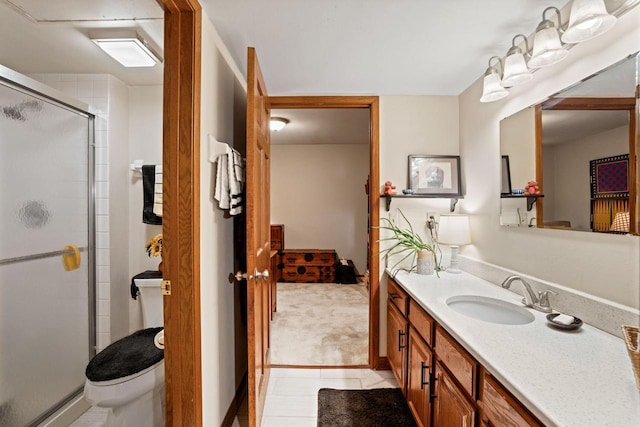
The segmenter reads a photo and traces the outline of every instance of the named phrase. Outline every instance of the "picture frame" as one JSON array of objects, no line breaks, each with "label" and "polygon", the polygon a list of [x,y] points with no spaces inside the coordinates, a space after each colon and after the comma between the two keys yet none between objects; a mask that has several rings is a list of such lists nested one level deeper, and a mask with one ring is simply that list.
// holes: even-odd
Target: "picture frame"
[{"label": "picture frame", "polygon": [[512,188],[511,181],[510,172],[509,155],[501,155],[501,195],[510,195],[512,192]]},{"label": "picture frame", "polygon": [[409,155],[408,160],[408,181],[409,187],[414,194],[440,196],[462,196],[460,173],[460,156],[436,155]]},{"label": "picture frame", "polygon": [[629,182],[628,178],[629,168],[629,154],[621,155],[597,159],[590,161],[591,183],[591,199],[614,198],[629,198]]}]

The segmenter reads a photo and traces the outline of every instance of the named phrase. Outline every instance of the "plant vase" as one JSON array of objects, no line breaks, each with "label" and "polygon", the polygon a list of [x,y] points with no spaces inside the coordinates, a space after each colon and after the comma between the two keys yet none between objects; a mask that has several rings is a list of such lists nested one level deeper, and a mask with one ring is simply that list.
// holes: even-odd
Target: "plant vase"
[{"label": "plant vase", "polygon": [[417,274],[424,275],[430,275],[434,274],[434,259],[432,251],[426,249],[422,249],[417,251]]}]

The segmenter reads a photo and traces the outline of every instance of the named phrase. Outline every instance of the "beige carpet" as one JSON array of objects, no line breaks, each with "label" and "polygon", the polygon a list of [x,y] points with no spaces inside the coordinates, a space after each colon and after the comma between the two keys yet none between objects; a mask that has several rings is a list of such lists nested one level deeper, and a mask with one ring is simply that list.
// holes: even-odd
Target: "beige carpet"
[{"label": "beige carpet", "polygon": [[277,283],[277,310],[274,314],[271,326],[271,364],[278,365],[333,366],[364,365],[368,364],[368,293],[363,285]]}]

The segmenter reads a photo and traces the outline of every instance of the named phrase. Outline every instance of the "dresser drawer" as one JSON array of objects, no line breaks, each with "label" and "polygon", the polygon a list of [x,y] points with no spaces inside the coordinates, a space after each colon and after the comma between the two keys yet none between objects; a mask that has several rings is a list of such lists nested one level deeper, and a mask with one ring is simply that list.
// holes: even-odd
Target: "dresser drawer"
[{"label": "dresser drawer", "polygon": [[413,299],[410,299],[409,308],[409,322],[420,335],[426,343],[431,347],[433,347],[433,330],[435,323],[431,316],[424,311]]},{"label": "dresser drawer", "polygon": [[474,358],[440,327],[438,324],[435,329],[435,346],[437,357],[452,375],[467,394],[475,400],[476,396],[476,383],[477,379],[478,365]]},{"label": "dresser drawer", "polygon": [[292,250],[288,249],[282,251],[282,261],[285,266],[303,266],[307,265],[318,266],[330,266],[335,268],[335,264],[337,263],[337,255],[335,250]]},{"label": "dresser drawer", "polygon": [[485,372],[483,378],[480,395],[481,419],[493,425],[516,427],[542,427],[543,425],[524,408],[516,399],[512,397],[508,391],[491,376]]},{"label": "dresser drawer", "polygon": [[284,266],[282,270],[282,282],[307,283],[334,283],[335,279],[335,267],[331,266]]},{"label": "dresser drawer", "polygon": [[389,277],[387,282],[388,286],[388,298],[396,307],[401,312],[403,316],[407,317],[408,310],[408,306],[409,298],[407,294],[393,279]]}]

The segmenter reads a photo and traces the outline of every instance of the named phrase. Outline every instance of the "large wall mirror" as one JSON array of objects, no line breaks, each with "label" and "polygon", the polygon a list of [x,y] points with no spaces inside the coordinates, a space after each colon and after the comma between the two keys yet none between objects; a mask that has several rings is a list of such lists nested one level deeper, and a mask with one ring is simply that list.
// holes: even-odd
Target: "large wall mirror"
[{"label": "large wall mirror", "polygon": [[[548,228],[605,233],[638,234],[638,163],[636,154],[639,150],[638,131],[638,84],[639,56],[637,53],[552,96],[540,104],[532,106],[502,120],[500,124],[500,143],[503,168],[502,183],[508,178],[512,185],[511,189],[501,188],[501,224],[510,226]],[[518,194],[531,181],[537,181],[539,189],[531,194]]]}]

